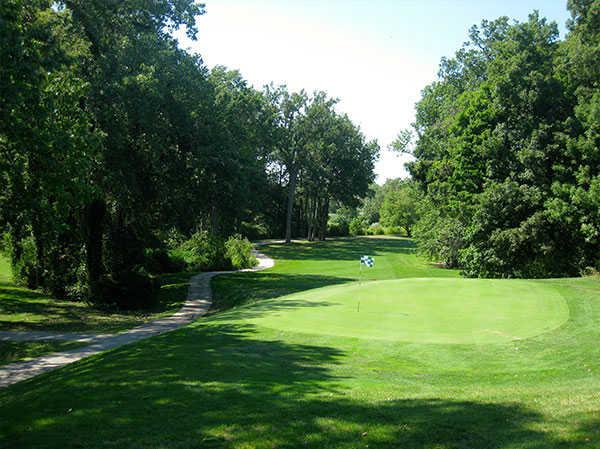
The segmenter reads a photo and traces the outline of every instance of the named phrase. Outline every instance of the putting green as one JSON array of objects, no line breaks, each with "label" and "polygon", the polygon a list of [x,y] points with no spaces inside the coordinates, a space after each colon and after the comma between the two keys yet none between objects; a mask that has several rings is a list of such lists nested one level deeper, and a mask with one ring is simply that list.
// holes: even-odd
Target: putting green
[{"label": "putting green", "polygon": [[551,286],[543,282],[520,280],[460,279],[403,279],[350,284],[322,288],[270,300],[238,311],[242,319],[255,325],[287,331],[317,334],[426,343],[496,343],[535,336],[558,327],[569,318],[568,306],[560,294]]}]

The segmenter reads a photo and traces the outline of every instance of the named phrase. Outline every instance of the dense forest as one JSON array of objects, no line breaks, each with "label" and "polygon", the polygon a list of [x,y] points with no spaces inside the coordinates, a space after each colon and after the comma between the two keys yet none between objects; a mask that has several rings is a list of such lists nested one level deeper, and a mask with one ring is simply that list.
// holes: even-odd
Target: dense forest
[{"label": "dense forest", "polygon": [[376,142],[369,142],[347,116],[336,111],[336,100],[324,93],[288,92],[285,86],[267,86],[260,91],[249,86],[240,73],[219,66],[209,70],[200,57],[180,49],[172,33],[183,28],[189,37],[197,38],[196,18],[205,12],[203,6],[191,0],[6,0],[0,4],[0,226],[3,250],[10,256],[16,278],[31,287],[43,289],[58,297],[69,297],[126,307],[143,306],[153,288],[151,273],[180,268],[177,262],[192,263],[192,268],[222,268],[233,263],[227,252],[247,247],[237,234],[250,238],[302,235],[310,239],[325,238],[330,201],[353,208],[374,180],[373,166],[379,150]]},{"label": "dense forest", "polygon": [[460,267],[465,275],[475,277],[540,277],[573,276],[600,269],[600,1],[572,0],[567,3],[571,15],[566,38],[560,41],[557,25],[533,13],[525,23],[512,22],[504,17],[471,28],[468,41],[454,56],[441,61],[438,79],[423,90],[421,99],[416,106],[416,119],[412,130],[403,131],[393,146],[397,150],[411,153],[415,159],[407,165],[412,179],[404,188],[376,187],[350,223],[359,223],[354,233],[368,232],[367,224],[380,220],[370,210],[386,211],[389,224],[400,225],[410,217],[408,233],[413,230],[422,253],[450,267]]},{"label": "dense forest", "polygon": [[534,12],[525,23],[512,23],[505,17],[470,29],[470,39],[453,57],[442,61],[438,80],[425,88],[416,109],[415,133],[418,137],[413,152],[416,159],[409,167],[412,176],[424,193],[427,204],[417,238],[425,251],[452,266],[461,266],[467,275],[485,277],[539,277],[577,275],[587,267],[600,266],[600,1],[572,0],[567,4],[572,17],[568,23],[569,34],[561,42],[556,24],[548,22]]}]

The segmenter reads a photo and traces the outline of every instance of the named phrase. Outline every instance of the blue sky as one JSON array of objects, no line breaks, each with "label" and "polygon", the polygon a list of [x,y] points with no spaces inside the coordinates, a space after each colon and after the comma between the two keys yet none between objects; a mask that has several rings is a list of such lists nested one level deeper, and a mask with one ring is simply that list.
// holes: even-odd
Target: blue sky
[{"label": "blue sky", "polygon": [[536,8],[547,19],[557,22],[562,36],[566,32],[565,23],[569,16],[565,0],[506,0],[502,1],[446,0],[329,0],[205,0],[207,14],[198,19],[199,32],[198,41],[192,42],[180,36],[181,46],[201,54],[209,68],[218,64],[239,70],[250,83],[258,88],[271,81],[277,84],[287,84],[290,89],[325,90],[332,96],[340,98],[339,110],[347,113],[369,138],[377,138],[382,148],[382,155],[376,167],[378,181],[406,175],[403,165],[406,159],[385,150],[400,129],[410,126],[414,118],[414,104],[419,98],[421,89],[435,79],[440,58],[452,55],[467,38],[468,28],[484,19],[494,19],[503,15],[522,21]]}]

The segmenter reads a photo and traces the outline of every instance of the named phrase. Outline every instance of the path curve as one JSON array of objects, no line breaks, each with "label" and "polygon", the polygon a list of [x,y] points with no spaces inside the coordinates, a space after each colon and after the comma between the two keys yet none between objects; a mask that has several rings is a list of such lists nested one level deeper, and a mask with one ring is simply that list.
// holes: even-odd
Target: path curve
[{"label": "path curve", "polygon": [[[66,351],[49,354],[27,361],[17,362],[0,367],[0,388],[31,378],[45,372],[74,362],[86,357],[111,349],[174,330],[185,325],[206,314],[212,303],[212,291],[210,287],[210,280],[217,275],[235,272],[233,271],[214,271],[201,273],[191,278],[187,299],[182,308],[173,315],[155,320],[118,334],[64,333],[30,332],[16,332],[12,339],[9,332],[2,332],[0,339],[18,341],[47,339],[52,338],[89,342],[87,346]],[[257,251],[253,251],[259,262],[256,267],[238,271],[257,271],[273,267],[274,260]]]}]

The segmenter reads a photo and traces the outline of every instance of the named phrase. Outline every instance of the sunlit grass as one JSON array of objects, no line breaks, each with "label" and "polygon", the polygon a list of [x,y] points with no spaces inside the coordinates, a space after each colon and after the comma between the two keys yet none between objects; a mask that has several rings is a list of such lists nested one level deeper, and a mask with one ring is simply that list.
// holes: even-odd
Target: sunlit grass
[{"label": "sunlit grass", "polygon": [[[600,280],[592,278],[530,281],[561,296],[568,306],[568,320],[559,326],[530,338],[486,343],[458,344],[376,339],[327,334],[319,327],[299,329],[273,328],[248,321],[249,312],[269,317],[273,310],[262,306],[265,300],[276,302],[279,295],[309,290],[316,296],[319,286],[351,284],[357,277],[354,255],[367,250],[363,240],[317,244],[298,255],[293,249],[274,247],[264,249],[279,258],[275,267],[265,272],[228,275],[214,282],[221,310],[185,328],[93,357],[0,391],[0,445],[13,448],[114,447],[173,448],[312,448],[509,449],[600,448]],[[376,275],[381,278],[407,278],[402,274],[433,270],[408,251],[401,254],[408,267],[411,257],[415,267],[402,271],[393,260],[398,257],[381,242],[375,252],[376,264],[390,267]]]}]

